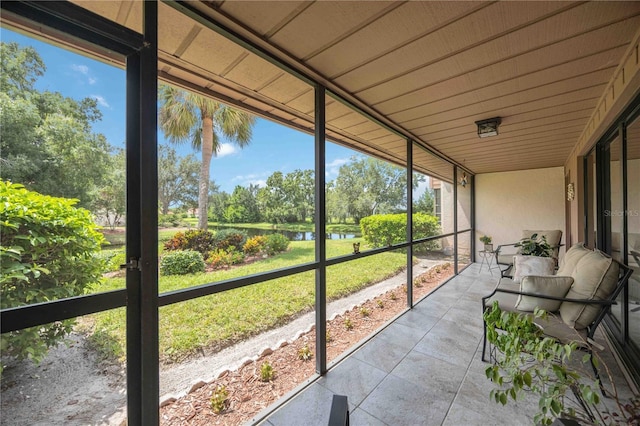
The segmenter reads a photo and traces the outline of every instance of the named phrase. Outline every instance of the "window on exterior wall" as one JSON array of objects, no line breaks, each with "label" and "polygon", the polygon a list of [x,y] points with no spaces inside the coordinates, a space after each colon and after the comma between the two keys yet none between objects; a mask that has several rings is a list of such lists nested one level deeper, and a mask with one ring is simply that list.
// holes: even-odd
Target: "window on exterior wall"
[{"label": "window on exterior wall", "polygon": [[441,211],[442,205],[441,207],[442,202],[441,189],[439,188],[434,188],[433,191],[434,191],[435,207],[435,214],[438,219],[441,220]]}]

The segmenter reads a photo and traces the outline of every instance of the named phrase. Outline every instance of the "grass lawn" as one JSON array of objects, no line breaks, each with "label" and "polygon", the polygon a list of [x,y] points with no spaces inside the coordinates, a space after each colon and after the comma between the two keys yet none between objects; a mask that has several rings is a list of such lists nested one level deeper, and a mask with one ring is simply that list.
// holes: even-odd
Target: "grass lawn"
[{"label": "grass lawn", "polygon": [[[315,270],[188,301],[160,308],[160,359],[178,361],[198,352],[202,348],[219,349],[285,323],[303,313],[313,309],[315,294]],[[406,267],[406,254],[399,252],[391,252],[362,258],[330,267],[327,274],[327,300],[340,298],[397,273]],[[181,276],[160,276],[160,293],[212,282],[216,282],[314,261],[314,241],[309,241],[291,242],[289,251],[261,261],[227,270]],[[93,315],[94,331],[93,343],[109,355],[123,356],[125,345],[125,313],[123,308]],[[327,247],[327,257],[333,257],[353,252],[352,243],[362,239],[334,240]],[[92,292],[109,290],[124,287],[124,278],[110,278],[104,280],[99,287],[92,289]]]}]

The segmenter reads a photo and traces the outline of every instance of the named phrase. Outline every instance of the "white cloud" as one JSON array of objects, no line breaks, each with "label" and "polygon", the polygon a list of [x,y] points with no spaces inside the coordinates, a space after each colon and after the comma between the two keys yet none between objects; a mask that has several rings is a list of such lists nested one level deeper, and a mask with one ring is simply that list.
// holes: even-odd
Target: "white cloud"
[{"label": "white cloud", "polygon": [[96,83],[97,81],[97,79],[92,77],[91,78],[90,76],[88,81],[90,85],[92,85]]},{"label": "white cloud", "polygon": [[343,165],[349,163],[351,160],[348,158],[338,158],[328,163],[327,163],[325,167],[326,171],[325,173],[326,177],[334,176],[338,176],[339,168]]},{"label": "white cloud", "polygon": [[257,174],[250,174],[248,175],[239,175],[232,178],[232,181],[236,181],[249,182],[249,181],[257,179],[261,177],[261,175]]},{"label": "white cloud", "polygon": [[238,150],[235,145],[226,143],[221,143],[217,152],[216,156],[219,158],[236,153]]},{"label": "white cloud", "polygon": [[88,75],[89,71],[89,69],[87,66],[83,65],[72,64],[71,66],[72,70],[77,71],[75,72],[80,72],[81,74]]},{"label": "white cloud", "polygon": [[91,95],[90,97],[97,100],[98,104],[104,107],[109,108],[110,108],[110,106],[104,97],[100,95]]}]

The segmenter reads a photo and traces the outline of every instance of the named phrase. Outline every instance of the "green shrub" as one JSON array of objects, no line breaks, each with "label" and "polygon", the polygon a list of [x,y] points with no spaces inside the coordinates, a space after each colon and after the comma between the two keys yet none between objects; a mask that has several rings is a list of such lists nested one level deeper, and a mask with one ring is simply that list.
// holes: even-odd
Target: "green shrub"
[{"label": "green shrub", "polygon": [[163,256],[160,265],[160,270],[163,275],[185,275],[191,273],[203,272],[205,269],[205,264],[202,256],[199,252],[191,250],[185,250],[183,251],[177,251],[169,253]]},{"label": "green shrub", "polygon": [[265,249],[266,243],[266,236],[255,236],[248,239],[243,246],[243,251],[248,255],[255,255],[259,253]]},{"label": "green shrub", "polygon": [[266,253],[270,256],[287,250],[290,242],[283,234],[277,233],[269,234],[266,238],[265,249]]},{"label": "green shrub", "polygon": [[260,377],[261,381],[265,382],[269,382],[274,379],[275,373],[273,368],[269,362],[267,361],[266,361],[261,365],[260,370]]},{"label": "green shrub", "polygon": [[180,250],[182,251],[189,250],[198,251],[203,257],[210,251],[216,248],[216,241],[215,236],[211,231],[195,229],[182,232],[178,232],[168,241],[164,245],[165,250],[170,251]]},{"label": "green shrub", "polygon": [[217,231],[214,237],[214,245],[216,249],[228,250],[230,246],[237,247],[243,247],[243,246],[247,240],[247,234],[242,231],[227,229],[224,229]]},{"label": "green shrub", "polygon": [[[0,181],[0,223],[2,227],[0,238],[0,282],[1,290],[0,305],[2,309],[82,295],[87,287],[99,281],[104,269],[104,261],[96,255],[105,239],[93,221],[90,211],[74,207],[78,200],[51,197],[27,190],[21,185]],[[66,320],[3,334],[0,338],[0,346],[4,354],[21,358],[30,358],[38,362],[47,352],[48,348],[54,345],[73,329],[74,320]]]},{"label": "green shrub", "polygon": [[219,414],[223,412],[227,408],[228,402],[228,391],[224,385],[219,385],[213,393],[211,400],[211,408],[214,413]]},{"label": "green shrub", "polygon": [[242,263],[244,260],[244,253],[237,251],[235,247],[231,246],[228,250],[218,249],[214,250],[209,253],[207,260],[207,264],[214,269],[218,269],[236,264]]},{"label": "green shrub", "polygon": [[123,247],[116,250],[103,250],[95,255],[104,265],[104,272],[112,272],[120,270],[120,265],[126,263],[126,255],[125,248]]},{"label": "green shrub", "polygon": [[[370,247],[383,247],[406,242],[407,218],[406,212],[398,214],[390,214],[369,216],[361,219],[360,224],[362,236]],[[437,217],[422,213],[415,213],[413,216],[413,233],[414,239],[419,239],[440,234],[440,229]],[[437,241],[421,244],[418,249],[427,250],[431,250],[437,246]]]}]

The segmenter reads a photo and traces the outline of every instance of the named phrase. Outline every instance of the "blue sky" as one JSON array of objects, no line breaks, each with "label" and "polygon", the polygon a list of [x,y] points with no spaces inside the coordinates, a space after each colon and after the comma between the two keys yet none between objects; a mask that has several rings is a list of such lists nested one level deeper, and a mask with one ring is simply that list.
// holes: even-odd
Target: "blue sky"
[{"label": "blue sky", "polygon": [[[103,115],[102,120],[93,125],[94,132],[103,133],[111,145],[123,147],[125,142],[125,73],[122,69],[85,57],[2,28],[0,32],[0,37],[3,42],[16,42],[23,46],[32,46],[38,51],[47,68],[44,76],[36,82],[36,89],[41,90],[57,91],[66,96],[79,100],[86,97],[95,98]],[[250,183],[263,185],[269,175],[276,171],[287,173],[297,169],[314,169],[313,136],[305,134],[281,125],[259,118],[254,128],[252,141],[249,146],[241,150],[224,140],[222,150],[212,161],[211,176],[224,191],[231,192],[236,185],[246,186]],[[326,151],[327,173],[327,181],[336,178],[339,166],[346,163],[355,152],[328,142]],[[200,159],[199,154],[193,151],[188,144],[176,147],[181,156],[194,152]],[[158,137],[159,143],[168,144],[160,131]]]}]

